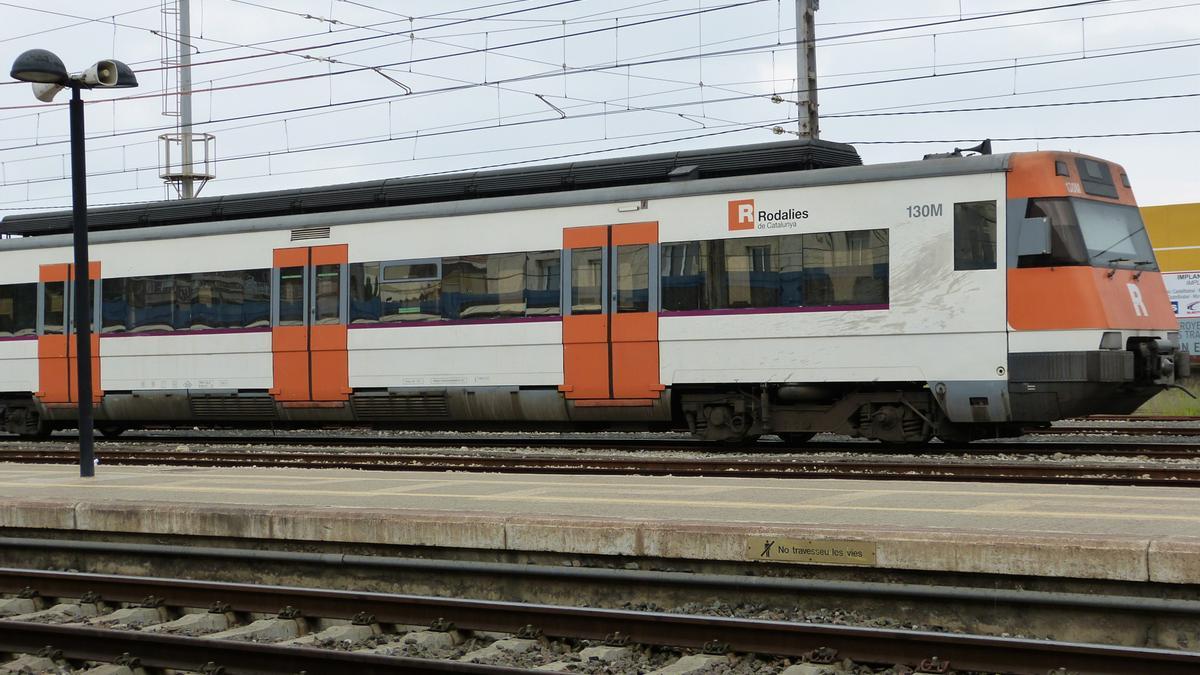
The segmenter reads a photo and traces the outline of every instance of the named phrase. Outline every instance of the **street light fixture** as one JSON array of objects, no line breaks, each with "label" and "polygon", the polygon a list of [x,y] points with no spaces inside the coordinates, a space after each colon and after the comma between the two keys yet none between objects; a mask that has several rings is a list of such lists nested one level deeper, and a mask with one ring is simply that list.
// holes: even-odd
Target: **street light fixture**
[{"label": "street light fixture", "polygon": [[91,352],[91,306],[94,301],[89,291],[89,271],[83,105],[80,95],[81,90],[97,87],[129,88],[137,86],[136,75],[126,64],[115,60],[99,61],[79,74],[69,74],[59,57],[48,50],[32,49],[20,54],[14,62],[10,74],[14,79],[33,83],[34,96],[40,100],[48,103],[64,88],[71,88],[72,96],[69,106],[74,260],[74,279],[78,413],[81,477],[94,477],[94,439]]}]

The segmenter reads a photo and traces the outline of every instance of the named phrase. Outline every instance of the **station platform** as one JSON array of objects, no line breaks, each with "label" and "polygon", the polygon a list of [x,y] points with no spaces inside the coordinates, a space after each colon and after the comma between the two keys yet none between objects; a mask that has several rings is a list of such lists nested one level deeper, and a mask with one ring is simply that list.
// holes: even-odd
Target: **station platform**
[{"label": "station platform", "polygon": [[0,531],[37,529],[72,532],[171,535],[538,552],[683,560],[843,565],[884,569],[1183,584],[1200,583],[1200,493],[1190,488],[1110,487],[873,481],[393,472],[346,470],[99,467],[95,479],[81,479],[75,466],[0,464]]}]

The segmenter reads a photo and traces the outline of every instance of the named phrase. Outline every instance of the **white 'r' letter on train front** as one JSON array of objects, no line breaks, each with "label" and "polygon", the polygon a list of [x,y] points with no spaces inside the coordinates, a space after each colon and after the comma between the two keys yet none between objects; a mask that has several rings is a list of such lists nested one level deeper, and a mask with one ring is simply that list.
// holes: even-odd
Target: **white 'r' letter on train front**
[{"label": "white 'r' letter on train front", "polygon": [[1139,287],[1132,283],[1127,283],[1127,287],[1136,316],[1140,316],[1149,317],[1149,313],[1144,301]]}]

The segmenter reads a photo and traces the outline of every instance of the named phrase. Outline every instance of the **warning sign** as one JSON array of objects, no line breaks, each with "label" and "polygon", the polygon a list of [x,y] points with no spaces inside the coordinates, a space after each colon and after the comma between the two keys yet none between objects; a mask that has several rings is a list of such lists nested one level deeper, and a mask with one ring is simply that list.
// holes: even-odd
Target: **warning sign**
[{"label": "warning sign", "polygon": [[876,561],[876,543],[867,541],[841,540],[814,540],[765,537],[747,537],[746,559],[760,561],[865,565],[874,565]]},{"label": "warning sign", "polygon": [[1176,316],[1180,318],[1200,318],[1200,270],[1191,272],[1163,273],[1163,279]]}]

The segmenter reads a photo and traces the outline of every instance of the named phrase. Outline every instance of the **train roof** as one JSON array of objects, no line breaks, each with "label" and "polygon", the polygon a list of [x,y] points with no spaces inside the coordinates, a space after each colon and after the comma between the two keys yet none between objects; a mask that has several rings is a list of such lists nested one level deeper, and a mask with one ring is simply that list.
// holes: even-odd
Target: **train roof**
[{"label": "train roof", "polygon": [[[720,178],[815,169],[859,166],[863,163],[854,146],[822,140],[801,140],[675,152],[499,170],[389,179],[345,184],[88,209],[88,230],[93,231],[122,230],[206,222],[273,217],[385,207],[664,183],[693,179]],[[6,216],[0,223],[0,233],[28,237],[71,233],[72,219],[70,210]]]}]

